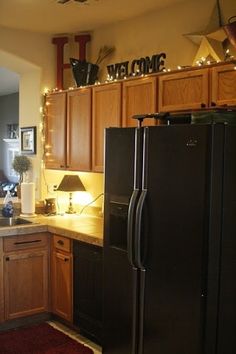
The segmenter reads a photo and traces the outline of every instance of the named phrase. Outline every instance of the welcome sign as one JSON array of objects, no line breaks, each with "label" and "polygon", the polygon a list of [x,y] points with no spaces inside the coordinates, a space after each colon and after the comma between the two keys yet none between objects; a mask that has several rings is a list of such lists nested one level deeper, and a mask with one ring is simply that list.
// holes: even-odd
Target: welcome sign
[{"label": "welcome sign", "polygon": [[163,70],[164,68],[164,59],[166,58],[166,54],[164,53],[159,53],[161,54],[156,54],[151,57],[151,58],[147,56],[145,58],[143,57],[138,59],[134,59],[131,63],[128,61],[118,63],[109,65],[107,67],[108,75],[110,79],[124,79],[125,77],[132,76],[136,76],[144,74],[148,74],[158,72]]}]

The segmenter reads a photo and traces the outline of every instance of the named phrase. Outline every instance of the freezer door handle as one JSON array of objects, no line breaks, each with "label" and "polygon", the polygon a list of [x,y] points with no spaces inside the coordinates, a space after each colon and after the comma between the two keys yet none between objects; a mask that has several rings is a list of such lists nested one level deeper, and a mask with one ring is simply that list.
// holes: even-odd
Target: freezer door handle
[{"label": "freezer door handle", "polygon": [[139,195],[139,191],[138,189],[134,189],[131,196],[128,211],[127,230],[127,247],[128,257],[129,261],[132,266],[135,266],[134,259],[134,250],[133,252],[134,246],[133,236],[134,234],[134,223],[135,207],[137,203],[137,199]]},{"label": "freezer door handle", "polygon": [[144,267],[142,263],[141,248],[141,244],[142,224],[142,219],[144,204],[147,193],[147,189],[143,189],[140,196],[137,207],[136,211],[135,228],[135,237],[134,244],[135,256],[134,261],[137,267],[141,269],[144,269]]}]

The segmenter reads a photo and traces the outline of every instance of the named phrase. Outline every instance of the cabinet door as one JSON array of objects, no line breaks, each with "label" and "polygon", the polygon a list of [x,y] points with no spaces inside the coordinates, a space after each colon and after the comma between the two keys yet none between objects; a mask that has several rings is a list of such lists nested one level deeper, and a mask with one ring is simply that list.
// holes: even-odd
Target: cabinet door
[{"label": "cabinet door", "polygon": [[72,320],[72,258],[71,254],[59,251],[54,251],[52,254],[52,312],[65,319],[71,322]]},{"label": "cabinet door", "polygon": [[102,326],[102,287],[103,289],[102,280],[102,248],[100,247],[87,244],[81,242],[75,241],[74,244],[74,297],[74,323],[80,327],[80,329],[89,334],[97,340],[101,342]]},{"label": "cabinet door", "polygon": [[91,171],[91,90],[92,89],[88,88],[81,89],[68,92],[67,101],[67,167],[69,170],[86,171]]},{"label": "cabinet door", "polygon": [[104,129],[110,127],[120,127],[121,123],[121,83],[113,83],[115,84],[103,85],[94,87],[92,93],[93,97],[92,130],[92,170],[95,172],[103,172],[104,154]]},{"label": "cabinet door", "polygon": [[217,66],[211,69],[212,77],[211,88],[212,86],[211,106],[236,106],[236,72],[234,64],[226,64],[228,65]]},{"label": "cabinet door", "polygon": [[3,251],[2,253],[3,247],[2,242],[3,238],[0,238],[0,323],[4,321],[4,302],[3,285]]},{"label": "cabinet door", "polygon": [[65,169],[66,167],[65,154],[66,140],[66,92],[58,92],[46,96],[46,105],[45,128],[45,150],[44,155],[45,163],[45,167],[50,169]]},{"label": "cabinet door", "polygon": [[5,254],[4,259],[5,308],[5,316],[7,320],[26,316],[48,311],[48,252],[45,250],[32,250],[29,252],[21,252],[9,254]]},{"label": "cabinet door", "polygon": [[208,106],[209,78],[208,80],[209,70],[207,69],[195,69],[197,70],[189,71],[178,72],[171,74],[164,74],[158,77],[158,104],[159,112],[170,112],[190,110],[203,108]]},{"label": "cabinet door", "polygon": [[[156,94],[157,96],[156,87],[156,77],[148,77],[144,78],[135,79],[123,82],[123,97],[122,104],[123,102],[122,117],[122,127],[134,127],[138,126],[138,121],[132,118],[132,116],[138,114],[153,113],[157,112],[156,101]],[[155,119],[145,119],[142,125],[155,125]]]}]

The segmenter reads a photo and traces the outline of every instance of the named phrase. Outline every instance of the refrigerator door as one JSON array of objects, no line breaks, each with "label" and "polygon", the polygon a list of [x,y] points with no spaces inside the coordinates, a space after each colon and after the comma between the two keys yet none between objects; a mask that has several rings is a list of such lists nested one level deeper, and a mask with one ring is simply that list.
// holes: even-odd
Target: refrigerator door
[{"label": "refrigerator door", "polygon": [[[204,314],[206,280],[205,278],[207,262],[207,218],[208,192],[207,188],[209,176],[208,164],[210,159],[210,143],[211,127],[199,125],[165,126],[145,128],[148,158],[145,167],[144,175],[146,180],[146,197],[145,201],[146,207],[143,218],[142,224],[148,224],[141,238],[143,272],[140,283],[141,285],[140,318],[144,322],[140,324],[139,335],[142,339],[139,344],[139,354],[203,354]],[[142,301],[142,293],[146,294]]]},{"label": "refrigerator door", "polygon": [[[136,354],[136,324],[137,300],[138,278],[138,271],[133,261],[133,227],[136,204],[139,194],[139,190],[141,178],[140,175],[141,168],[138,156],[141,150],[139,145],[141,136],[140,131],[132,128],[123,129],[117,128],[110,128],[106,130],[105,167],[105,207],[104,212],[105,216],[104,225],[104,303],[104,338],[103,353],[110,354]],[[128,223],[128,215],[131,220]]]},{"label": "refrigerator door", "polygon": [[219,282],[219,309],[218,322],[217,345],[217,354],[233,354],[236,349],[236,337],[235,333],[236,329],[236,218],[235,214],[236,210],[236,164],[235,160],[236,152],[236,125],[225,125],[224,149],[223,189],[221,242],[220,265],[221,263]]}]

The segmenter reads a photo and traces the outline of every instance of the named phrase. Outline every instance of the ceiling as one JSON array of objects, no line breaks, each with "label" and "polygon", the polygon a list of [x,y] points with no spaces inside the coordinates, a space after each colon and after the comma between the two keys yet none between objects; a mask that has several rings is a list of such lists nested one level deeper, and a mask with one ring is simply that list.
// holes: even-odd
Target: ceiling
[{"label": "ceiling", "polygon": [[71,33],[86,31],[91,31],[99,27],[121,21],[144,14],[158,8],[159,9],[184,0],[121,0],[117,1],[113,0],[87,0],[87,3],[81,3],[71,0],[64,5],[57,3],[57,0],[0,0],[0,25],[5,27],[52,34]]}]

